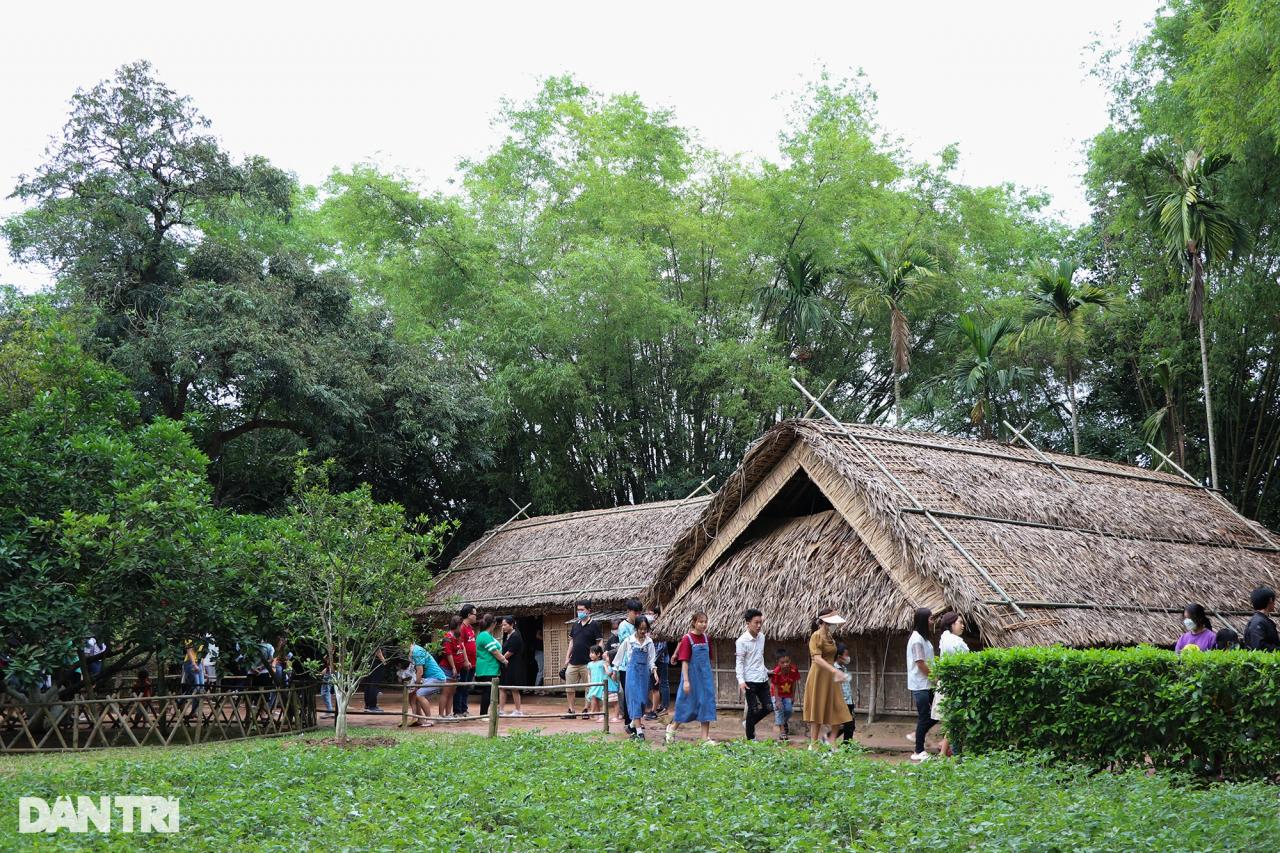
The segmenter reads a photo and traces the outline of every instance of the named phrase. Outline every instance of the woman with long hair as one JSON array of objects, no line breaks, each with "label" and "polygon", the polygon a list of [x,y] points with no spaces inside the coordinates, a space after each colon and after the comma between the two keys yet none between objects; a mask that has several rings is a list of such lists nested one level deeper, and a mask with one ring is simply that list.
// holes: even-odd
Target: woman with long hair
[{"label": "woman with long hair", "polygon": [[917,723],[914,738],[915,750],[910,759],[919,762],[929,759],[929,755],[925,748],[925,736],[935,722],[932,716],[933,691],[931,687],[931,666],[934,656],[933,646],[929,638],[932,611],[924,606],[914,611],[913,630],[908,641],[906,658],[907,670],[907,686],[911,693],[917,713]]}]

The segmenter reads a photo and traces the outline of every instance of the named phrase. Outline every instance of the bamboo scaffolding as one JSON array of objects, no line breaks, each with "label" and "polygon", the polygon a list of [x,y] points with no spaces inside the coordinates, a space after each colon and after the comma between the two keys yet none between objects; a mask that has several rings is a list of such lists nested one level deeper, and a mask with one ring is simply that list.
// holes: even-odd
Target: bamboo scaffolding
[{"label": "bamboo scaffolding", "polygon": [[1006,420],[1002,424],[1008,429],[1029,449],[1043,462],[1052,466],[1055,471],[1064,479],[1068,482],[1079,487],[1079,484],[1063,471],[1061,467],[1043,454],[1039,448],[1025,437],[1022,431],[1015,428]]}]

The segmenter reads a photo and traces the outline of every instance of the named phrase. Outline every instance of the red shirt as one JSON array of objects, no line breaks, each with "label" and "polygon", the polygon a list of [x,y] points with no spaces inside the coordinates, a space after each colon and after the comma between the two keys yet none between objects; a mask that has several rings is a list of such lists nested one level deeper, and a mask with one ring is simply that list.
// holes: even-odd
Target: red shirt
[{"label": "red shirt", "polygon": [[462,640],[465,645],[467,658],[470,662],[471,666],[466,668],[473,668],[476,662],[477,647],[476,642],[476,634],[474,630],[468,623],[463,622],[460,629]]},{"label": "red shirt", "polygon": [[800,679],[800,672],[794,664],[789,664],[785,670],[781,665],[775,667],[770,676],[771,686],[771,694],[776,697],[783,698],[793,698],[796,684]]},{"label": "red shirt", "polygon": [[467,669],[467,661],[464,651],[465,647],[464,642],[452,632],[447,632],[442,643],[442,650],[441,661],[445,669],[450,669],[455,673],[461,672]]},{"label": "red shirt", "polygon": [[692,644],[707,644],[708,640],[705,634],[700,635],[690,632],[683,636],[679,642],[674,659],[678,662],[690,661],[692,657]]}]

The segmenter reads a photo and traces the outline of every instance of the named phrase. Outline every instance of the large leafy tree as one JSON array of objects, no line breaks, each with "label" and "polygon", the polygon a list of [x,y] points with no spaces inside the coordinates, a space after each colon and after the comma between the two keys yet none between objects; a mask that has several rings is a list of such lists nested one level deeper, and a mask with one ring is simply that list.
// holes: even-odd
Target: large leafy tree
[{"label": "large leafy tree", "polygon": [[82,352],[78,331],[47,305],[9,298],[0,317],[0,552],[0,634],[4,640],[6,688],[29,701],[49,701],[81,690],[85,667],[79,653],[88,635],[106,642],[101,679],[113,678],[151,655],[177,655],[182,639],[213,634],[229,649],[235,640],[266,628],[267,602],[280,596],[266,578],[275,537],[269,520],[213,509],[205,473],[206,461],[179,423],[163,418],[144,423],[124,377]]},{"label": "large leafy tree", "polygon": [[1016,322],[1004,315],[986,323],[970,314],[957,318],[954,334],[959,346],[956,363],[941,381],[948,386],[954,399],[970,402],[969,420],[983,438],[992,439],[997,425],[1007,416],[1009,397],[1020,390],[1022,385],[1033,376],[1030,369],[1015,362],[1010,353],[1010,344],[1018,331]]},{"label": "large leafy tree", "polygon": [[1225,157],[1205,157],[1201,150],[1187,150],[1178,160],[1157,152],[1148,157],[1148,163],[1165,177],[1169,189],[1151,195],[1146,202],[1153,225],[1166,249],[1189,272],[1188,313],[1191,323],[1198,328],[1211,484],[1216,490],[1219,486],[1208,350],[1204,319],[1206,298],[1205,269],[1209,263],[1224,260],[1229,253],[1242,246],[1245,237],[1243,229],[1218,200],[1214,198],[1211,183],[1215,176],[1228,162]]},{"label": "large leafy tree", "polygon": [[1054,264],[1044,265],[1035,271],[1033,284],[1027,295],[1028,304],[1024,314],[1024,334],[1048,334],[1058,352],[1065,375],[1064,383],[1069,401],[1073,452],[1078,455],[1080,451],[1079,426],[1076,382],[1080,368],[1079,360],[1086,338],[1087,321],[1090,309],[1106,309],[1111,303],[1111,296],[1100,288],[1077,280],[1079,271],[1072,261],[1062,260]]}]

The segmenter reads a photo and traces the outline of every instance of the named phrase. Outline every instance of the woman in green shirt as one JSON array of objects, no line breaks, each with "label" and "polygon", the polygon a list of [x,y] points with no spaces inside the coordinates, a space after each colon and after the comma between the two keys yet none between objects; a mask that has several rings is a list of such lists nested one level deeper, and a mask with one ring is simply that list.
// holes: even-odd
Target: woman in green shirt
[{"label": "woman in green shirt", "polygon": [[[498,679],[507,660],[502,652],[502,644],[489,632],[495,621],[491,614],[484,614],[477,625],[480,629],[476,636],[477,659],[476,664],[476,682],[492,682]],[[490,686],[484,685],[482,689],[480,708],[480,716],[487,715],[490,703],[491,691]]]}]

